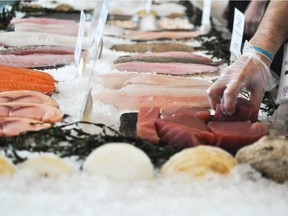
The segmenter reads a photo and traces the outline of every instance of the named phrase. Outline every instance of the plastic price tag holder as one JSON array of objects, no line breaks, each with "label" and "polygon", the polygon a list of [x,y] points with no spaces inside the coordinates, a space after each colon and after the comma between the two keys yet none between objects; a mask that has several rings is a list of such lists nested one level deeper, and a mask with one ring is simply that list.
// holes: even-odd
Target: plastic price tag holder
[{"label": "plastic price tag holder", "polygon": [[152,2],[152,0],[146,0],[145,6],[146,14],[150,14]]},{"label": "plastic price tag holder", "polygon": [[230,57],[231,62],[235,61],[241,54],[241,50],[243,34],[244,30],[245,18],[244,14],[241,12],[236,8],[235,8],[232,35],[230,47],[231,56]]},{"label": "plastic price tag holder", "polygon": [[201,30],[206,32],[210,30],[211,25],[210,24],[211,7],[211,0],[204,0],[203,5],[202,15],[201,26]]},{"label": "plastic price tag holder", "polygon": [[76,68],[76,76],[82,76],[83,74],[83,70],[84,68],[83,63],[84,65],[84,60],[81,54],[82,53],[83,37],[84,39],[85,28],[86,16],[83,10],[81,10],[79,25],[77,41],[74,54],[74,60]]}]

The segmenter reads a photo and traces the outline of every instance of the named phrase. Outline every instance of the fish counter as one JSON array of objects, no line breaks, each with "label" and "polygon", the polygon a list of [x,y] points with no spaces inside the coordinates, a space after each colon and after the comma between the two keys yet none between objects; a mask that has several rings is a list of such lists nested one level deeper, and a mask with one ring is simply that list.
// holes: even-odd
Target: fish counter
[{"label": "fish counter", "polygon": [[[239,95],[235,114],[230,117],[223,115],[220,103],[214,111],[210,109],[206,90],[229,64],[229,35],[224,25],[212,16],[211,29],[207,31],[200,28],[202,12],[193,1],[151,1],[150,11],[145,10],[148,1],[108,1],[109,12],[99,47],[94,53],[89,37],[96,1],[37,1],[31,2],[21,1],[11,7],[5,7],[0,18],[10,22],[0,32],[0,178],[0,199],[1,215],[110,215],[200,215],[284,215],[288,208],[288,173],[287,136],[273,136],[270,127],[271,110],[275,110],[275,101],[270,94],[266,95],[260,110],[253,110],[246,94]],[[75,64],[75,56],[79,26],[80,9],[85,11],[87,20],[83,26],[83,40],[80,63]],[[225,5],[223,1],[216,9],[212,4],[212,11],[223,9]]]}]

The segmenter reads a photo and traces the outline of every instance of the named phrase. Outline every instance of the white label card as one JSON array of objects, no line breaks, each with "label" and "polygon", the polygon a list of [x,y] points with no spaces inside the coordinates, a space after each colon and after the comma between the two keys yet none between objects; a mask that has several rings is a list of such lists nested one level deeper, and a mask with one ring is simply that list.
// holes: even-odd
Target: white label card
[{"label": "white label card", "polygon": [[149,14],[151,10],[152,0],[146,0],[145,9],[147,14]]},{"label": "white label card", "polygon": [[202,15],[201,25],[204,26],[209,26],[210,24],[211,7],[211,0],[204,0],[203,6]]},{"label": "white label card", "polygon": [[76,67],[78,68],[80,63],[82,47],[83,43],[83,39],[85,31],[85,24],[86,18],[85,14],[83,10],[81,10],[79,25],[79,27],[77,41],[74,54],[74,59]]},{"label": "white label card", "polygon": [[94,37],[95,35],[95,40],[99,46],[100,41],[102,37],[103,31],[107,20],[108,14],[108,12],[107,1],[103,1],[103,4],[101,10],[99,19],[95,34]]},{"label": "white label card", "polygon": [[244,30],[245,18],[244,14],[241,12],[236,8],[235,7],[234,14],[234,20],[233,24],[232,37],[230,47],[230,52],[236,56],[237,57],[239,57],[241,54],[241,50],[243,34]]},{"label": "white label card", "polygon": [[279,85],[277,98],[276,102],[279,104],[280,103],[288,102],[288,46],[287,42],[284,46],[284,48],[283,59],[281,72]]}]

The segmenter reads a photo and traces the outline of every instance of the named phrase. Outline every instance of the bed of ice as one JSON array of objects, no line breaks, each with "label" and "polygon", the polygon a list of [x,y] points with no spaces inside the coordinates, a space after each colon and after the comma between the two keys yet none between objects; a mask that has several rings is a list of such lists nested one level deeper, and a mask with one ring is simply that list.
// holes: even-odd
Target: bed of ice
[{"label": "bed of ice", "polygon": [[[57,215],[66,216],[83,215],[120,216],[145,216],[172,216],[176,215],[187,216],[193,215],[198,216],[250,216],[254,215],[265,216],[282,216],[288,213],[288,184],[278,184],[262,177],[248,165],[239,165],[227,176],[220,176],[213,174],[209,174],[205,177],[200,179],[191,179],[185,176],[162,177],[157,169],[155,172],[155,179],[151,181],[129,182],[117,182],[98,176],[90,176],[80,171],[81,162],[77,162],[72,158],[66,158],[75,168],[75,172],[72,176],[53,179],[39,177],[32,173],[18,171],[13,177],[4,176],[0,178],[0,216],[9,216],[37,215],[46,216]],[[71,65],[59,69],[48,70],[59,82],[57,86],[58,93],[52,96],[58,102],[63,113],[70,115],[69,121],[78,121],[81,117],[81,105],[84,100],[87,88],[88,78],[77,76],[75,65]],[[119,116],[126,110],[119,110],[111,106],[94,101],[93,109],[89,119],[94,122],[100,122],[118,128],[119,124]],[[111,67],[114,58],[128,53],[114,52],[108,49],[113,44],[129,43],[128,40],[110,37],[104,37],[104,47],[101,59],[97,61],[95,69],[96,73],[108,73],[113,71]],[[93,86],[93,92],[103,87],[94,79]],[[191,40],[191,44],[196,43]]]}]

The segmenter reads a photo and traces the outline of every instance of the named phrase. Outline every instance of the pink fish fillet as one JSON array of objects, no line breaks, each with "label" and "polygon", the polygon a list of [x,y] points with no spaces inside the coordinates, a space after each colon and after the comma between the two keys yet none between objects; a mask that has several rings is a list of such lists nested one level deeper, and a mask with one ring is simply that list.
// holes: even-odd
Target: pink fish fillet
[{"label": "pink fish fillet", "polygon": [[137,110],[141,107],[173,107],[177,106],[186,105],[198,107],[209,107],[207,92],[207,87],[181,88],[174,88],[162,86],[155,86],[135,84],[131,84],[117,90],[104,90],[96,92],[94,94],[95,99],[101,102],[112,105],[119,108],[128,109],[132,110],[135,109]]},{"label": "pink fish fillet", "polygon": [[212,83],[209,81],[203,79],[188,77],[173,76],[156,74],[146,73],[137,73],[129,72],[125,73],[122,72],[118,73],[111,73],[107,74],[99,75],[98,76],[101,81],[102,85],[108,88],[114,89],[118,89],[127,85],[132,84],[142,84],[156,86],[179,87],[197,87],[195,86],[209,87]]},{"label": "pink fish fillet", "polygon": [[155,40],[162,39],[181,39],[194,38],[199,36],[203,34],[203,32],[197,31],[141,31],[128,30],[124,31],[124,37],[132,40],[143,41]]},{"label": "pink fish fillet", "polygon": [[0,103],[9,103],[13,102],[22,103],[22,102],[29,103],[43,104],[55,107],[56,108],[58,108],[59,107],[56,101],[54,100],[49,96],[41,92],[35,91],[24,90],[21,90],[17,91],[10,91],[0,92]]},{"label": "pink fish fillet", "polygon": [[249,121],[245,121],[243,122],[209,122],[208,127],[216,136],[216,145],[228,151],[233,154],[237,152],[241,148],[245,146],[253,143],[262,137],[268,134],[268,125],[265,123],[255,122],[257,123],[252,123]]},{"label": "pink fish fillet", "polygon": [[157,135],[154,123],[155,120],[159,118],[160,112],[160,108],[156,107],[144,107],[139,109],[136,127],[136,132],[137,136],[143,139],[147,139],[148,140],[155,144],[158,144],[159,140],[158,136]]},{"label": "pink fish fillet", "polygon": [[58,46],[23,46],[25,47],[20,47],[4,49],[0,50],[0,54],[3,55],[21,55],[38,54],[74,54],[75,49],[73,48]]},{"label": "pink fish fillet", "polygon": [[1,117],[0,120],[0,136],[15,136],[20,134],[21,133],[29,131],[37,131],[42,129],[46,129],[51,127],[51,124],[47,123],[44,123],[27,118],[3,117],[5,118]]},{"label": "pink fish fillet", "polygon": [[218,67],[206,65],[198,64],[173,63],[157,63],[137,62],[128,62],[124,63],[114,64],[114,68],[118,69],[119,71],[140,72],[148,72],[161,74],[180,75],[190,75],[200,73],[211,73],[216,72],[218,71]]},{"label": "pink fish fillet", "polygon": [[22,102],[24,103],[10,102],[12,103],[0,103],[0,117],[15,117],[28,118],[40,121],[47,123],[54,123],[59,122],[63,119],[63,114],[61,114],[60,110],[54,107],[47,105],[40,104],[26,103]]},{"label": "pink fish fillet", "polygon": [[77,22],[72,20],[61,19],[47,18],[15,18],[10,21],[10,24],[15,25],[13,24],[26,23],[32,23],[45,25],[50,24],[62,24],[63,26],[73,24],[77,24]]},{"label": "pink fish fillet", "polygon": [[28,68],[45,67],[61,65],[65,65],[69,64],[74,63],[74,55],[72,54],[65,54],[61,55],[57,54],[31,54],[29,55],[0,55],[0,61],[2,65],[3,65]]}]

